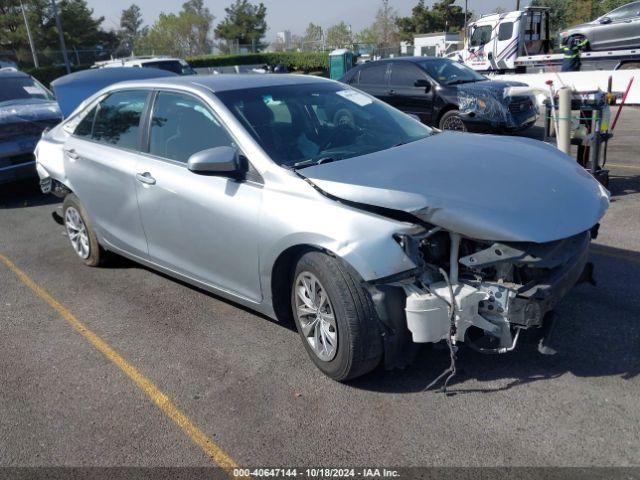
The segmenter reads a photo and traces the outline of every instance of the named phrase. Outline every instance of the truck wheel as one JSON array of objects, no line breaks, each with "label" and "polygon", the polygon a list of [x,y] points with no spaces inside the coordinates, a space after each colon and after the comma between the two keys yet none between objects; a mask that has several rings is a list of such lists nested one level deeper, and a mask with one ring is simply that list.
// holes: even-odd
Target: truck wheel
[{"label": "truck wheel", "polygon": [[448,110],[441,118],[439,124],[439,128],[442,130],[449,130],[466,132],[467,129],[460,115],[458,110]]},{"label": "truck wheel", "polygon": [[85,265],[90,266],[99,266],[104,259],[105,253],[98,243],[97,239],[87,215],[79,200],[75,194],[68,194],[63,203],[63,216],[65,228],[72,247],[75,252]]},{"label": "truck wheel", "polygon": [[308,354],[319,369],[333,380],[345,381],[362,375],[374,369],[380,362],[382,355],[382,338],[377,327],[377,319],[371,299],[354,273],[338,259],[320,252],[308,252],[300,258],[295,269],[291,291],[291,303],[296,325]]}]

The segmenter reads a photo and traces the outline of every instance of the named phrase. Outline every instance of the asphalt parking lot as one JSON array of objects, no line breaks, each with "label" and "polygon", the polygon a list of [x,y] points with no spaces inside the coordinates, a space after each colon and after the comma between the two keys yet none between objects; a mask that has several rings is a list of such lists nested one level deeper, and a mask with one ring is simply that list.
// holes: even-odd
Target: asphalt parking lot
[{"label": "asphalt parking lot", "polygon": [[[426,348],[411,368],[390,372],[380,370],[346,385],[333,382],[321,374],[309,360],[296,331],[225,301],[120,258],[107,268],[87,268],[80,263],[50,213],[60,206],[54,197],[41,195],[32,183],[0,187],[0,466],[211,466],[217,463],[245,466],[640,466],[640,150],[638,140],[640,108],[626,108],[608,150],[613,201],[592,249],[598,287],[582,284],[571,291],[558,310],[562,318],[555,333],[557,356],[541,357],[533,345],[523,344],[515,353],[487,357],[464,349],[460,353],[461,374],[452,382],[452,397],[423,389],[448,365],[447,351]],[[539,126],[530,135],[540,134]]]}]

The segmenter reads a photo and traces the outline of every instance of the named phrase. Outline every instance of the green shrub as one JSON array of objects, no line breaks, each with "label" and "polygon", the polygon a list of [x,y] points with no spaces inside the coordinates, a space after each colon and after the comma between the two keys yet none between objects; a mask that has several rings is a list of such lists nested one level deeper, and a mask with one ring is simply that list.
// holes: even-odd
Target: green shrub
[{"label": "green shrub", "polygon": [[[67,74],[65,66],[55,65],[57,66],[46,66],[38,68],[29,68],[22,70],[26,73],[34,77],[41,83],[48,87],[49,87],[51,82],[56,79]],[[71,68],[72,72],[88,69],[91,65],[78,65]]]},{"label": "green shrub", "polygon": [[283,64],[291,71],[315,72],[320,71],[324,72],[328,70],[329,66],[329,58],[328,53],[316,52],[275,52],[271,53],[263,53],[239,55],[204,55],[191,57],[187,59],[191,66],[195,68],[217,67],[241,65],[266,64],[272,65]]}]

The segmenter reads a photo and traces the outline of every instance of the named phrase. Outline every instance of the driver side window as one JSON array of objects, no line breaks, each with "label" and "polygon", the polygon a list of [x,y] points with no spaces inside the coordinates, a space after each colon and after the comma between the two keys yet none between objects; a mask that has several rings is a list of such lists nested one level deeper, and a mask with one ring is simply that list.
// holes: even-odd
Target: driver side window
[{"label": "driver side window", "polygon": [[179,93],[161,92],[157,96],[154,104],[151,122],[149,140],[149,153],[156,156],[180,162],[186,163],[191,155],[200,151],[221,146],[235,146],[234,142],[219,121],[203,103],[191,96]]}]

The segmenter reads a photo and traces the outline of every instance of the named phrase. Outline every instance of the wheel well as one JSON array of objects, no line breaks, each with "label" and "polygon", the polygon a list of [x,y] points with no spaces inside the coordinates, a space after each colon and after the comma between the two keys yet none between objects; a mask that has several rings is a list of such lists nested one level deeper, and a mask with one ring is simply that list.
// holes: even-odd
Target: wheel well
[{"label": "wheel well", "polygon": [[290,247],[282,252],[275,261],[272,269],[271,278],[271,287],[272,303],[274,311],[278,320],[284,323],[289,323],[293,324],[293,317],[290,304],[290,289],[296,264],[299,258],[304,254],[311,251],[319,251],[332,254],[326,250],[312,245],[304,244]]},{"label": "wheel well", "polygon": [[436,123],[436,127],[439,127],[440,123],[441,120],[445,113],[452,110],[457,110],[458,106],[453,104],[449,104],[444,107],[441,110],[438,116]]}]

